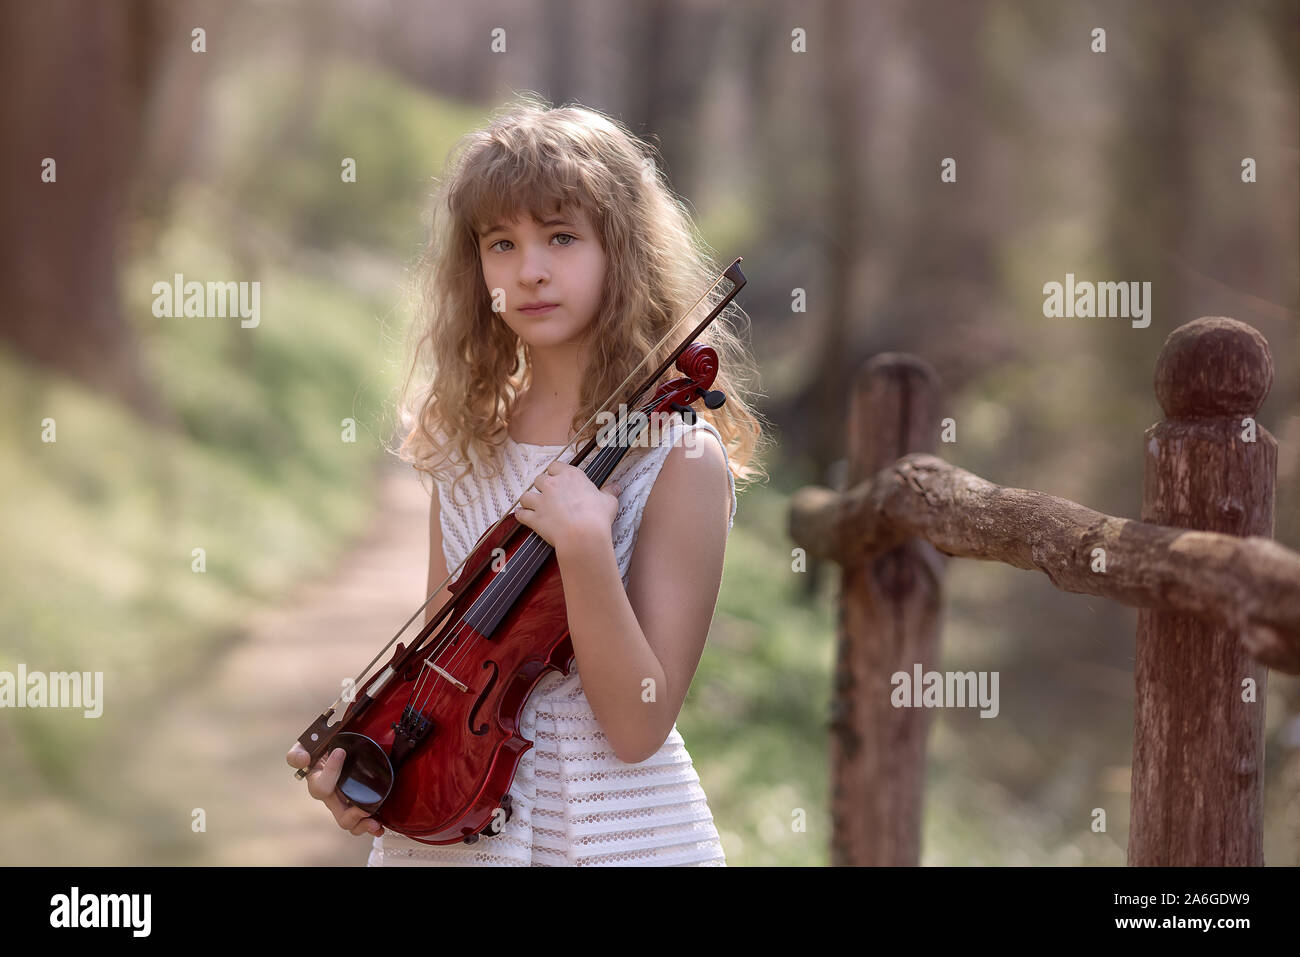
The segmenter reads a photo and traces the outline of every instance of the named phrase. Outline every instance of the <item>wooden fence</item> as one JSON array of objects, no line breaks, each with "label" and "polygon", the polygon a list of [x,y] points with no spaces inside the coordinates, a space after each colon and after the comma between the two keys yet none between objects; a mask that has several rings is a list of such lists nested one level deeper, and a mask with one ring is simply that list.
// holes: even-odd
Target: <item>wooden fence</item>
[{"label": "wooden fence", "polygon": [[789,515],[789,534],[807,553],[835,561],[842,569],[837,661],[831,714],[832,862],[839,865],[917,865],[929,708],[892,706],[892,674],[936,670],[946,556],[979,558],[1042,571],[1057,588],[1138,606],[1135,719],[1128,860],[1129,865],[1262,865],[1263,731],[1267,667],[1300,674],[1300,555],[1272,541],[1277,444],[1254,419],[1273,382],[1273,365],[1267,342],[1254,328],[1235,320],[1213,316],[1187,323],[1169,335],[1156,364],[1155,391],[1166,417],[1146,431],[1141,522],[1109,516],[1049,494],[995,485],[931,455],[939,433],[939,380],[924,360],[904,354],[882,354],[867,362],[855,380],[849,411],[846,491],[807,486],[794,495]]}]

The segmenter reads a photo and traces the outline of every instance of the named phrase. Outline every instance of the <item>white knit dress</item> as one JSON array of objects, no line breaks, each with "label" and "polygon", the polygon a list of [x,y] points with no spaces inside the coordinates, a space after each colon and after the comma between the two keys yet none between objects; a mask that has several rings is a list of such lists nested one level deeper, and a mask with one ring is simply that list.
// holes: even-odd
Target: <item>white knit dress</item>
[{"label": "white knit dress", "polygon": [[[511,789],[513,813],[498,836],[481,835],[475,844],[426,845],[390,831],[374,839],[368,866],[726,866],[714,820],[693,764],[676,725],[655,755],[635,765],[617,759],[585,696],[576,660],[570,676],[551,671],[539,683],[523,708],[520,732],[535,744],[522,755]],[[454,507],[450,483],[437,482],[446,567],[454,570],[485,531],[534,480],[563,447],[522,444],[506,438],[502,475],[486,479],[477,470],[460,481]],[[690,427],[674,415],[654,446],[629,450],[605,484],[620,482],[619,507],[612,529],[613,545],[624,587],[646,500],[671,447],[707,441],[706,432],[726,448],[714,426],[699,419]],[[734,476],[731,483],[730,531],[736,508]],[[577,450],[568,449],[560,459],[569,462]]]}]

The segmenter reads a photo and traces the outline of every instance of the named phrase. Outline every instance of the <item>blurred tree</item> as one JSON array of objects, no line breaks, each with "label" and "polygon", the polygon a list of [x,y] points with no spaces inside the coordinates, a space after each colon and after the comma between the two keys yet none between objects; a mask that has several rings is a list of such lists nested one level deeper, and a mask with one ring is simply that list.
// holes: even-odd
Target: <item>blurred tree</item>
[{"label": "blurred tree", "polygon": [[[1192,260],[1191,215],[1198,205],[1194,166],[1197,154],[1197,138],[1193,132],[1195,88],[1190,61],[1196,56],[1197,39],[1210,24],[1222,21],[1219,5],[1198,0],[1186,0],[1182,8],[1195,16],[1170,16],[1166,10],[1135,7],[1127,12],[1127,21],[1111,30],[1118,37],[1128,36],[1132,47],[1148,51],[1148,56],[1127,61],[1129,94],[1121,102],[1121,126],[1110,150],[1108,175],[1111,185],[1106,246],[1123,278],[1139,277],[1152,283],[1153,299],[1159,295],[1161,312],[1169,318],[1163,324],[1167,329],[1196,318],[1187,281],[1175,264]],[[1116,350],[1113,361],[1136,366],[1134,372],[1148,375],[1149,355],[1139,352]]]},{"label": "blurred tree", "polygon": [[[162,0],[149,0],[147,16],[140,19],[141,43],[151,54],[138,60],[151,74],[142,84],[142,112],[138,161],[133,165],[130,201],[134,242],[149,248],[171,216],[172,204],[178,185],[200,172],[205,155],[202,150],[204,131],[212,122],[209,81],[226,61],[224,56],[233,45],[226,28],[236,22],[230,4],[172,4]],[[202,25],[213,45],[201,55],[193,50],[191,32],[197,23]]]},{"label": "blurred tree", "polygon": [[856,362],[846,349],[850,327],[867,319],[854,281],[865,249],[868,198],[863,183],[870,181],[862,139],[870,121],[865,115],[858,57],[852,47],[864,37],[855,27],[851,0],[827,0],[822,35],[828,48],[824,59],[828,141],[828,185],[824,218],[830,232],[825,250],[828,286],[816,372],[815,400],[804,409],[813,438],[813,457],[820,475],[844,454],[844,423],[848,405],[848,384]]},{"label": "blurred tree", "polygon": [[[0,110],[0,125],[8,141],[0,154],[4,232],[0,254],[0,283],[9,297],[0,322],[0,335],[26,356],[64,371],[96,387],[119,396],[147,417],[161,421],[165,416],[140,364],[135,332],[121,313],[118,292],[119,241],[139,134],[142,109],[153,75],[154,51],[150,46],[157,9],[153,3],[84,4],[71,0],[50,0],[37,4],[6,4],[6,24],[0,32],[0,79],[6,92]],[[54,182],[42,181],[45,158],[54,160]]]},{"label": "blurred tree", "polygon": [[634,134],[648,138],[658,149],[676,190],[690,196],[696,173],[693,163],[700,162],[694,132],[704,90],[701,81],[717,52],[721,28],[727,14],[725,4],[717,2],[687,5],[677,0],[635,0],[626,4],[627,54],[629,101],[620,113]]},{"label": "blurred tree", "polygon": [[1276,45],[1279,58],[1286,69],[1292,90],[1300,83],[1300,4],[1292,0],[1269,0],[1262,19],[1266,26],[1266,32]]},{"label": "blurred tree", "polygon": [[543,9],[543,18],[547,35],[546,47],[548,60],[547,67],[548,95],[553,103],[562,104],[575,97],[573,52],[577,27],[574,15],[573,0],[547,0]]},{"label": "blurred tree", "polygon": [[[941,20],[912,5],[892,3],[866,8],[846,0],[826,0],[821,41],[828,45],[823,63],[826,136],[824,196],[826,313],[820,321],[816,360],[810,367],[811,377],[790,405],[790,414],[811,419],[803,429],[816,475],[821,476],[842,456],[844,415],[851,372],[870,356],[886,350],[920,353],[935,365],[948,389],[958,391],[966,380],[1014,351],[1011,339],[993,320],[1000,307],[992,257],[1000,225],[988,214],[996,202],[984,158],[994,136],[987,128],[983,94],[984,70],[979,39],[989,4],[980,0],[951,5]],[[906,126],[890,126],[874,90],[887,88],[901,66],[891,53],[914,65]],[[956,182],[940,182],[941,161],[950,156],[958,162]]]}]

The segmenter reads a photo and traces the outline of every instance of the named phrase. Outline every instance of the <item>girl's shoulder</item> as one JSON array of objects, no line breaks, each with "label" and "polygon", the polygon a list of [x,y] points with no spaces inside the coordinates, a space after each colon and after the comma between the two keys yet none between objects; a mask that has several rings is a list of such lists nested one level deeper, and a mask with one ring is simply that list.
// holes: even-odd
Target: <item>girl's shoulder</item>
[{"label": "girl's shoulder", "polygon": [[687,424],[676,414],[642,434],[644,449],[636,458],[622,481],[639,492],[638,498],[644,502],[662,470],[664,464],[673,449],[682,447],[687,458],[698,458],[705,454],[705,446],[716,443],[720,450],[724,469],[727,474],[730,493],[730,509],[727,528],[732,527],[737,506],[734,475],[731,470],[725,442],[716,427],[699,416],[693,424]]}]

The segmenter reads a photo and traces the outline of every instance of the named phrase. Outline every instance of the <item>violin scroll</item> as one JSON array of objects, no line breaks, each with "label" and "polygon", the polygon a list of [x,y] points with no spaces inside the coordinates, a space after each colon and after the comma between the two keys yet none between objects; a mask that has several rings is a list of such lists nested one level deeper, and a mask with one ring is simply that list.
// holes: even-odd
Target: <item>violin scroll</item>
[{"label": "violin scroll", "polygon": [[698,398],[703,397],[705,406],[711,410],[721,407],[725,401],[725,395],[720,390],[709,390],[717,374],[719,366],[716,350],[700,343],[693,343],[683,350],[677,361],[677,368],[686,375],[663,384],[657,391],[653,401],[653,413],[679,412],[685,424],[692,425],[696,422],[696,412],[689,406]]}]

